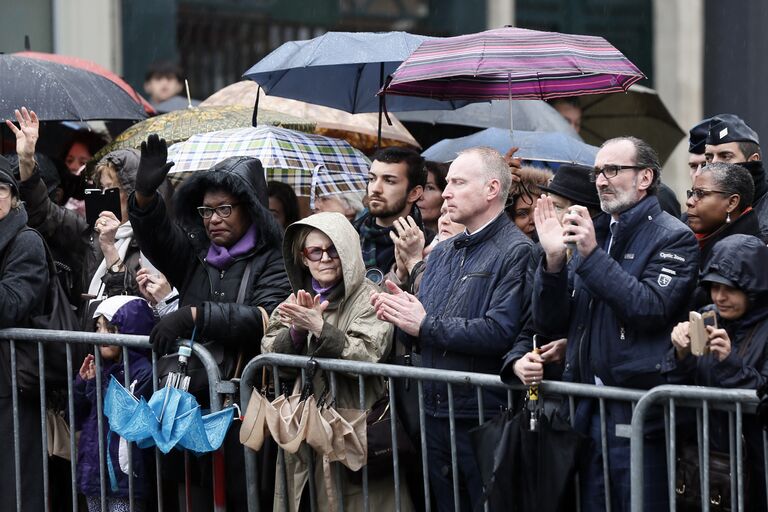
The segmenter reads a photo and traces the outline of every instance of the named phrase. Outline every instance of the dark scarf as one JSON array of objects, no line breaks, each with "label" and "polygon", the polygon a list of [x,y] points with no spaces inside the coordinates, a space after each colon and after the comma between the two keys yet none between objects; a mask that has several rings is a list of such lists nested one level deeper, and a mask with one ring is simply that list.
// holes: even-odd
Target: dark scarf
[{"label": "dark scarf", "polygon": [[229,248],[219,246],[212,242],[207,253],[206,261],[212,266],[220,270],[225,270],[231,266],[237,258],[250,252],[255,248],[257,240],[257,230],[255,224],[251,225],[244,235],[233,245]]},{"label": "dark scarf", "polygon": [[[391,227],[383,227],[376,224],[376,218],[368,213],[361,220],[358,226],[358,231],[360,235],[363,260],[366,269],[377,268],[385,274],[389,271],[395,262],[394,245],[389,234],[395,228]],[[420,210],[413,204],[410,214],[423,232],[424,230]]]},{"label": "dark scarf", "polygon": [[737,164],[748,170],[753,179],[755,190],[753,204],[757,203],[768,191],[768,183],[766,180],[766,174],[762,162],[763,161],[750,161]]}]

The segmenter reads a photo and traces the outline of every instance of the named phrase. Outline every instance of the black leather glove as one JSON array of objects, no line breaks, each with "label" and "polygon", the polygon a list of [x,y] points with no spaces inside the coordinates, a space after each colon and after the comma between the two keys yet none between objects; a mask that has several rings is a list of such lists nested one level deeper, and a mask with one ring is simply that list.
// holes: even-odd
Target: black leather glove
[{"label": "black leather glove", "polygon": [[190,338],[195,325],[190,306],[185,306],[161,318],[160,320],[151,331],[149,340],[152,345],[152,349],[161,356],[175,351],[177,338]]},{"label": "black leather glove", "polygon": [[150,134],[147,140],[141,143],[141,156],[135,183],[135,190],[145,196],[150,197],[154,196],[155,192],[165,179],[174,162],[167,162],[167,145],[165,139],[160,139],[157,134]]}]

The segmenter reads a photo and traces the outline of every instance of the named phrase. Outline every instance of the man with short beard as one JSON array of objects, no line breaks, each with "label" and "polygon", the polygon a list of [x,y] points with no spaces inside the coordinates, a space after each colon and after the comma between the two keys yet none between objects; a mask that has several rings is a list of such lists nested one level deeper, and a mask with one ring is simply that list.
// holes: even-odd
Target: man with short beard
[{"label": "man with short beard", "polygon": [[[592,219],[584,206],[573,206],[559,223],[551,198],[543,197],[537,201],[535,220],[541,246],[545,254],[536,270],[532,298],[532,321],[536,332],[549,339],[568,338],[563,381],[643,389],[665,383],[659,371],[669,344],[669,333],[686,312],[688,298],[696,283],[699,252],[694,235],[681,221],[662,210],[655,195],[660,176],[658,157],[647,143],[631,136],[606,141],[597,154],[592,176],[597,188],[601,209],[609,215]],[[608,458],[610,499],[613,510],[628,510],[630,497],[629,461],[630,451],[629,439],[615,435],[618,426],[631,424],[632,406],[625,402],[606,402],[605,407],[607,454],[602,452],[600,411],[595,400],[582,400],[577,405],[574,418],[576,428],[594,441],[591,452],[586,454],[580,473],[582,511],[602,511],[606,509],[602,462],[604,455]],[[663,432],[653,431],[644,446],[645,510],[663,510],[667,507],[666,468]],[[576,244],[573,256],[566,264],[568,243]]]},{"label": "man with short beard", "polygon": [[406,148],[390,147],[375,152],[368,177],[367,196],[368,212],[353,224],[360,234],[364,263],[367,270],[376,269],[381,271],[380,278],[390,270],[395,262],[394,243],[390,236],[396,219],[411,216],[419,227],[424,231],[420,213],[415,204],[421,196],[427,179],[427,173],[424,160],[417,152]]},{"label": "man with short beard", "polygon": [[768,239],[768,200],[766,196],[768,192],[768,184],[765,171],[763,167],[758,135],[740,118],[733,114],[718,114],[710,119],[705,148],[706,163],[717,162],[722,162],[741,165],[749,171],[754,183],[755,193],[752,207],[758,219],[760,230],[759,238]]}]

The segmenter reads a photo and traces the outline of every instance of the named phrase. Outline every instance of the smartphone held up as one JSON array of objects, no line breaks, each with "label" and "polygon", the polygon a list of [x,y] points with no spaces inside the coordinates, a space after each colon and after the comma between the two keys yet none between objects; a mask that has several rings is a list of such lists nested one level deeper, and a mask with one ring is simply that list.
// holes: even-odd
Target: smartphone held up
[{"label": "smartphone held up", "polygon": [[94,226],[101,212],[108,211],[114,213],[119,220],[122,216],[121,209],[119,188],[111,188],[103,190],[94,188],[84,190],[84,198],[86,214],[86,221],[90,226]]},{"label": "smartphone held up", "polygon": [[709,334],[706,327],[711,326],[717,329],[717,321],[715,311],[707,311],[703,313],[692,311],[689,315],[689,336],[691,340],[691,353],[695,356],[699,357],[709,353]]}]

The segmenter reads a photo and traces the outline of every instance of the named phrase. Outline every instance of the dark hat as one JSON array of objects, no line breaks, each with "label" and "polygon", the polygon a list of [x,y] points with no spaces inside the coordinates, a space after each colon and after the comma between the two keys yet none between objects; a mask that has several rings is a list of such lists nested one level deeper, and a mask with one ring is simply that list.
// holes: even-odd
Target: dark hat
[{"label": "dark hat", "polygon": [[541,190],[545,192],[555,194],[563,197],[579,205],[599,209],[600,203],[595,184],[590,180],[591,168],[586,166],[573,164],[563,164],[558,169],[548,186],[540,186]]},{"label": "dark hat", "polygon": [[702,155],[705,151],[705,145],[708,133],[709,133],[709,128],[712,118],[707,118],[702,121],[690,129],[689,134],[689,153]]},{"label": "dark hat", "polygon": [[0,183],[5,183],[10,185],[14,196],[18,197],[18,185],[13,173],[12,167],[6,158],[0,155]]},{"label": "dark hat", "polygon": [[733,114],[718,114],[710,119],[709,131],[706,140],[706,144],[713,145],[717,145],[732,142],[752,142],[759,145],[759,138],[756,132],[749,127],[741,118]]}]

